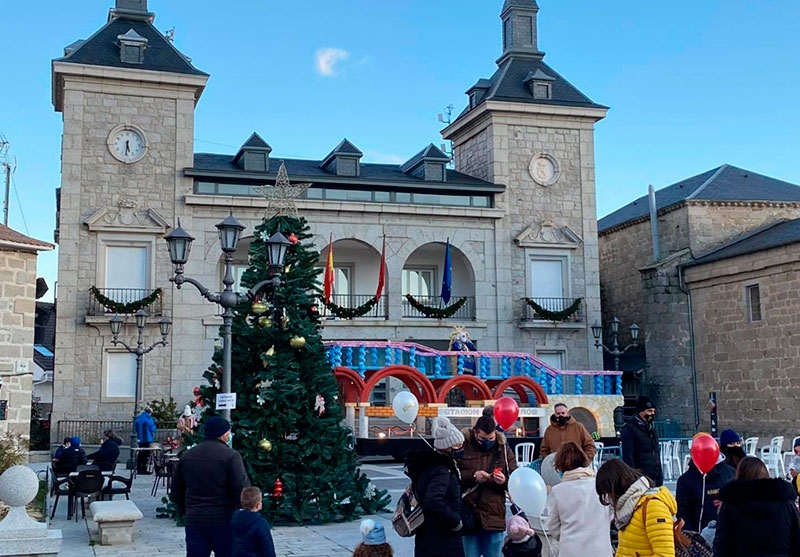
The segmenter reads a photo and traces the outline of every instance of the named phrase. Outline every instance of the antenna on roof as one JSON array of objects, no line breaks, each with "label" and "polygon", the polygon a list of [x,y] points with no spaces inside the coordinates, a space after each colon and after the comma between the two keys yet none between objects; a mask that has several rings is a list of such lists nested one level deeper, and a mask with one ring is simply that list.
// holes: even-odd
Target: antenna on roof
[{"label": "antenna on roof", "polygon": [[9,148],[10,144],[2,133],[0,133],[0,167],[4,167],[5,180],[4,181],[5,185],[3,203],[3,224],[7,226],[9,218],[10,177],[12,172],[16,169],[16,161],[13,157],[8,155]]},{"label": "antenna on roof", "polygon": [[174,25],[171,29],[167,30],[164,34],[165,38],[171,43],[174,42],[175,29]]},{"label": "antenna on roof", "polygon": [[[437,117],[439,122],[449,126],[452,122],[452,116],[454,108],[454,104],[450,104],[445,107],[444,113],[438,113]],[[450,161],[447,166],[451,168],[454,166],[454,158],[453,154],[452,141],[445,143],[441,143],[441,150],[450,157]]]}]

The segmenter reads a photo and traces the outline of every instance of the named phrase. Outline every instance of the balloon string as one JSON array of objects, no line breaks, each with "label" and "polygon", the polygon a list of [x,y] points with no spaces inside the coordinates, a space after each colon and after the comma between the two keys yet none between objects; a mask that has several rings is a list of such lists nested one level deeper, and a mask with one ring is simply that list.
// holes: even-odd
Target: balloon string
[{"label": "balloon string", "polygon": [[706,475],[708,474],[703,474],[702,481],[702,492],[701,497],[700,516],[698,524],[698,531],[703,531],[702,522],[704,508],[704,504],[706,492]]}]

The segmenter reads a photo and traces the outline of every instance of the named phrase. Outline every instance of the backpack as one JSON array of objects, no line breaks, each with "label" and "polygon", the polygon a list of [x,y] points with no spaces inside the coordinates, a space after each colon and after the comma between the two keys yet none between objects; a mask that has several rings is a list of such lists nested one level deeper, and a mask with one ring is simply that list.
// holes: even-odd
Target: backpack
[{"label": "backpack", "polygon": [[[675,557],[713,557],[713,551],[707,542],[698,532],[683,531],[684,519],[678,519],[673,526],[673,533],[675,553]],[[647,499],[643,507],[643,522],[646,528],[647,505],[651,499]]]},{"label": "backpack", "polygon": [[404,538],[413,536],[419,528],[424,522],[424,518],[423,510],[413,490],[413,484],[409,484],[400,497],[398,501],[396,509],[392,518],[392,525],[394,529],[399,536]]}]

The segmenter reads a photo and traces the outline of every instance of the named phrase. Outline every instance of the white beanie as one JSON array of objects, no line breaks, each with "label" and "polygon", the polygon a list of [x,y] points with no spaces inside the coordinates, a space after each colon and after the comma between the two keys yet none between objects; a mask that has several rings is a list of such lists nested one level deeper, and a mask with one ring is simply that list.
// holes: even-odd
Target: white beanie
[{"label": "white beanie", "polygon": [[441,450],[449,448],[464,442],[464,436],[459,429],[454,426],[447,417],[436,417],[432,423],[432,433],[434,437],[434,447]]}]

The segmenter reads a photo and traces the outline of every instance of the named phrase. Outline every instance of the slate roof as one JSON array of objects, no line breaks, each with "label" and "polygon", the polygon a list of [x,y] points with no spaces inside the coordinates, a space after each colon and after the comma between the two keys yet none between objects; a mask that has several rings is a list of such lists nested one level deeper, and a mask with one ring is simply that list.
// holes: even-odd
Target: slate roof
[{"label": "slate roof", "polygon": [[52,244],[46,243],[24,235],[12,229],[5,225],[0,224],[0,243],[4,242],[8,242],[25,246],[29,246],[34,249],[51,250],[55,248]]},{"label": "slate roof", "polygon": [[540,9],[536,1],[537,0],[505,0],[502,10],[503,13],[508,9],[514,7],[530,9]]},{"label": "slate roof", "polygon": [[[123,16],[110,21],[82,44],[72,43],[71,47],[77,47],[72,53],[55,60],[59,62],[146,70],[197,75],[209,75],[194,67],[187,58],[176,49],[152,23],[138,19],[129,19]],[[120,52],[116,37],[132,30],[148,40],[147,47],[144,54],[144,64],[123,63],[120,59]]]},{"label": "slate roof", "polygon": [[[800,186],[726,164],[656,191],[656,204],[658,211],[689,199],[716,201],[754,201],[777,202],[800,202]],[[649,215],[649,196],[645,195],[602,218],[598,222],[598,231],[602,232],[607,229]]]},{"label": "slate roof", "polygon": [[256,133],[254,132],[250,137],[243,145],[242,147],[251,147],[263,149],[270,149],[271,151],[271,146]]},{"label": "slate roof", "polygon": [[344,138],[337,147],[334,148],[331,154],[350,154],[354,155],[363,156],[363,154],[356,146],[351,143],[348,139]]},{"label": "slate roof", "polygon": [[[285,163],[288,174],[293,182],[312,182],[317,185],[329,182],[341,184],[345,179],[348,185],[357,186],[362,183],[366,186],[377,183],[384,183],[389,186],[406,187],[413,189],[429,190],[434,189],[450,190],[462,188],[474,193],[478,192],[493,193],[506,191],[504,186],[482,180],[448,169],[446,182],[427,181],[401,171],[400,165],[391,164],[361,163],[360,176],[343,178],[331,173],[320,167],[321,160],[291,159],[278,159],[273,157],[273,160],[281,160]],[[234,180],[239,176],[242,181],[274,181],[278,165],[274,165],[274,170],[257,176],[250,172],[246,172],[233,163],[234,157],[230,155],[199,153],[194,153],[194,167],[185,170],[186,175],[197,177],[210,177]]]},{"label": "slate roof", "polygon": [[734,240],[683,266],[691,267],[762,251],[795,243],[800,242],[800,219],[787,220],[783,219],[764,226],[744,236]]},{"label": "slate roof", "polygon": [[410,159],[400,166],[400,171],[407,172],[414,168],[424,160],[432,160],[447,163],[450,161],[450,157],[443,152],[433,144],[430,144],[421,151],[416,154]]}]

